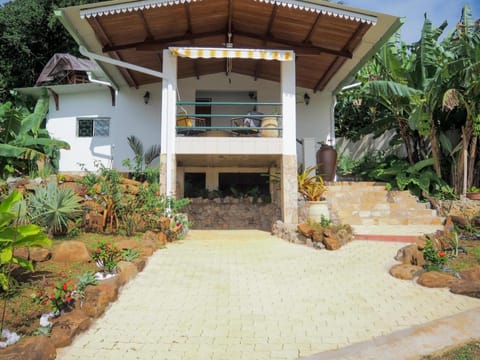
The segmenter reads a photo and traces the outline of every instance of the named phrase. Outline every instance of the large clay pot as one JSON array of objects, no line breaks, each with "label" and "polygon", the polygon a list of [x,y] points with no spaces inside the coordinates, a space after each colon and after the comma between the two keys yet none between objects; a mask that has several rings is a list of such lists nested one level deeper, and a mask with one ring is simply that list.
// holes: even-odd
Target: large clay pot
[{"label": "large clay pot", "polygon": [[[262,128],[267,127],[277,128],[278,126],[278,122],[276,117],[263,117],[262,119],[261,126]],[[260,135],[263,137],[278,137],[280,131],[276,130],[260,130]]]},{"label": "large clay pot", "polygon": [[329,220],[330,219],[328,206],[326,201],[308,201],[308,219],[312,221],[320,223],[322,221],[322,217],[327,220]]},{"label": "large clay pot", "polygon": [[316,155],[317,165],[319,175],[321,175],[325,181],[333,181],[335,177],[337,164],[337,152],[332,146],[328,145],[322,144],[320,149],[318,150]]}]

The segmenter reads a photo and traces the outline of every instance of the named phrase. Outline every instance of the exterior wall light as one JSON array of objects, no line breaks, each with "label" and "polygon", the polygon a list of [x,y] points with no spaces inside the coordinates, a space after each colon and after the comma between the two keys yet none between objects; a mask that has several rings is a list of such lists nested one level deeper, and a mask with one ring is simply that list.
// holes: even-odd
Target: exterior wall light
[{"label": "exterior wall light", "polygon": [[310,102],[310,95],[309,97],[308,93],[305,93],[303,98],[304,100],[305,105],[307,105],[308,106]]},{"label": "exterior wall light", "polygon": [[150,95],[149,91],[146,91],[143,97],[145,105],[146,104],[148,104],[150,100]]}]

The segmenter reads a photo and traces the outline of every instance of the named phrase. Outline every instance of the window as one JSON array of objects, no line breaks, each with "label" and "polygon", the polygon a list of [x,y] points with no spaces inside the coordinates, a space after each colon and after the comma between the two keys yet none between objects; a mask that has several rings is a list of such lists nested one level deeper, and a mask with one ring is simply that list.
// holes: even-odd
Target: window
[{"label": "window", "polygon": [[110,118],[77,118],[77,131],[78,137],[109,137],[109,128]]}]

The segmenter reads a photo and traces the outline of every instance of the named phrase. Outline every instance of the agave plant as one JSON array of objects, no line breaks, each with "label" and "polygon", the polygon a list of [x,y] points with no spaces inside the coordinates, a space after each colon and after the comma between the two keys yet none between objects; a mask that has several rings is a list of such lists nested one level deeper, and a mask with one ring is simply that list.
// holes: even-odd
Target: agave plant
[{"label": "agave plant", "polygon": [[69,220],[73,220],[78,217],[81,213],[80,197],[71,189],[67,188],[58,188],[57,183],[50,183],[45,187],[37,187],[34,194],[29,195],[29,204],[31,221],[45,227],[50,235],[58,234],[66,232]]}]

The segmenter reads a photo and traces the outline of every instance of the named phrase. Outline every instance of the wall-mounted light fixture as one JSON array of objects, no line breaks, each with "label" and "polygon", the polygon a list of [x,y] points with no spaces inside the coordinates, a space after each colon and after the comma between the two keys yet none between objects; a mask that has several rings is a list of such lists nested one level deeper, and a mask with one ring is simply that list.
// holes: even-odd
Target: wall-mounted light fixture
[{"label": "wall-mounted light fixture", "polygon": [[145,105],[146,104],[148,104],[150,100],[150,95],[149,91],[146,91],[143,97]]},{"label": "wall-mounted light fixture", "polygon": [[303,98],[305,105],[307,105],[308,106],[310,102],[310,95],[309,97],[308,93],[305,93]]}]

